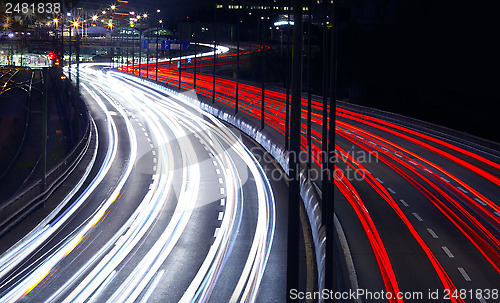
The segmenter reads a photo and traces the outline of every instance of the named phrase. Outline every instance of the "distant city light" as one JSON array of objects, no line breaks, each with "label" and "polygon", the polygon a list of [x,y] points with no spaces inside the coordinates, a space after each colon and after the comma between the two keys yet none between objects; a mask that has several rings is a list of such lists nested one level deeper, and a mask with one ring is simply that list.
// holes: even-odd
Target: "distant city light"
[{"label": "distant city light", "polygon": [[294,25],[294,21],[278,21],[274,23],[274,26],[278,27],[276,26],[290,25]]}]

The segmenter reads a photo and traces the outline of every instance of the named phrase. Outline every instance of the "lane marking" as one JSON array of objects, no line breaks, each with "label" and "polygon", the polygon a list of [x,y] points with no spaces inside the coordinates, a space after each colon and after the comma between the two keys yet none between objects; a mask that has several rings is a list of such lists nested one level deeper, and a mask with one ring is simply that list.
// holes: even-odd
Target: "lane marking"
[{"label": "lane marking", "polygon": [[386,189],[392,193],[392,194],[396,194],[396,193],[392,188],[388,188]]},{"label": "lane marking", "polygon": [[476,197],[473,199],[482,205],[485,206],[486,206],[486,203]]},{"label": "lane marking", "polygon": [[155,157],[156,153],[155,150],[152,150],[152,153]]},{"label": "lane marking", "polygon": [[449,258],[454,258],[454,256],[450,250],[445,246],[442,246],[442,248]]},{"label": "lane marking", "polygon": [[223,197],[220,201],[220,205],[223,206],[225,205],[225,200]]},{"label": "lane marking", "polygon": [[219,232],[219,228],[216,228],[214,234],[214,238],[216,238]]},{"label": "lane marking", "polygon": [[156,163],[157,161],[156,157],[153,158],[153,163]]},{"label": "lane marking", "polygon": [[218,169],[216,169],[216,173],[219,174],[221,174],[221,171]]},{"label": "lane marking", "polygon": [[150,147],[153,149],[156,147],[151,143],[150,142]]},{"label": "lane marking", "polygon": [[400,201],[404,206],[409,207],[409,205],[405,200],[401,199],[400,200]]},{"label": "lane marking", "polygon": [[465,270],[461,267],[459,267],[458,270],[461,274],[465,280],[466,281],[471,281],[471,278],[470,277]]},{"label": "lane marking", "polygon": [[220,178],[218,180],[220,184],[223,184],[223,180],[224,179]]},{"label": "lane marking", "polygon": [[460,187],[457,186],[457,188],[461,191],[466,194],[468,194],[468,192],[464,189]]},{"label": "lane marking", "polygon": [[432,237],[436,239],[439,237],[437,235],[432,229],[428,228],[427,228],[427,230]]},{"label": "lane marking", "polygon": [[218,221],[221,221],[223,218],[224,213],[223,212],[219,212],[218,217]]},{"label": "lane marking", "polygon": [[220,188],[220,194],[222,194],[223,196],[224,192],[224,188],[222,188],[224,187]]},{"label": "lane marking", "polygon": [[440,178],[446,182],[450,183],[450,181],[442,177]]},{"label": "lane marking", "polygon": [[377,178],[375,178],[376,180],[382,184],[384,183],[381,179]]},{"label": "lane marking", "polygon": [[155,164],[153,167],[153,171],[156,171],[157,168]]},{"label": "lane marking", "polygon": [[495,212],[495,216],[496,214],[499,218],[500,217],[500,213],[499,212]]},{"label": "lane marking", "polygon": [[218,165],[216,161],[214,159],[213,161],[213,165],[216,166]]},{"label": "lane marking", "polygon": [[423,219],[416,213],[412,213],[412,214],[418,221],[423,222]]}]

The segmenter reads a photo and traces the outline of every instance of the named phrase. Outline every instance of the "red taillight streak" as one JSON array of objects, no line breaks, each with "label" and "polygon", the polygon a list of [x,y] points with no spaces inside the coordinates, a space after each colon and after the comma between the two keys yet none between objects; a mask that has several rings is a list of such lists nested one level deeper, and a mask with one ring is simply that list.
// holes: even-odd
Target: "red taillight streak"
[{"label": "red taillight streak", "polygon": [[[344,196],[350,203],[357,215],[365,231],[377,261],[383,280],[387,292],[391,292],[394,296],[399,293],[399,289],[395,275],[386,250],[375,226],[366,208],[359,195],[352,185],[344,176],[340,170],[335,170],[335,183]],[[397,300],[393,298],[388,302],[404,302],[401,299]]]},{"label": "red taillight streak", "polygon": [[[374,121],[383,125],[386,125],[391,127],[417,136],[441,145],[473,158],[495,168],[500,170],[500,165],[473,153],[460,148],[441,140],[406,128],[398,125],[375,118],[353,112],[340,108],[336,109],[341,112],[348,113],[346,114],[337,113],[340,116],[360,122],[383,130],[407,140],[412,139],[411,142],[419,142],[420,145],[442,156],[475,172],[499,186],[500,186],[500,179],[481,169],[444,151],[436,148],[428,144],[411,137],[387,128],[377,124],[368,122],[367,120]],[[354,116],[358,117],[360,118],[354,118]]]},{"label": "red taillight streak", "polygon": [[[408,150],[392,142],[381,137],[377,136],[362,129],[338,120],[338,125],[354,130],[376,140],[378,140],[387,144],[385,147],[390,149],[395,147],[394,152],[398,150],[408,154],[417,159],[438,170],[473,193],[495,211],[500,213],[500,207],[492,201],[452,174],[446,171],[439,166]],[[469,202],[468,204],[473,206],[489,220],[493,225],[493,222],[500,226],[500,219],[495,215],[477,202],[458,189],[447,182],[444,182],[443,185]],[[440,177],[432,173],[435,177],[440,179]]]},{"label": "red taillight streak", "polygon": [[355,166],[345,160],[344,162],[354,169],[363,171],[363,175],[367,177],[366,181],[372,188],[376,190],[379,195],[387,202],[400,218],[406,226],[412,235],[419,244],[430,261],[439,277],[444,287],[453,293],[456,289],[453,283],[435,256],[430,249],[425,243],[401,209],[384,187],[358,162],[348,153],[337,145],[336,148],[342,156],[341,159],[345,159],[344,156],[351,161]]},{"label": "red taillight streak", "polygon": [[[497,251],[499,246],[498,240],[478,221],[451,197],[437,186],[422,175],[413,167],[397,157],[390,154],[386,154],[384,150],[375,146],[376,150],[385,155],[384,157],[379,154],[378,158],[390,167],[413,185],[418,190],[423,194],[451,221],[470,241],[481,253],[495,269],[500,274],[500,257]],[[428,184],[456,208],[461,213],[470,220],[473,225],[481,231],[486,238],[490,239],[494,243],[488,243],[472,228],[438,198],[422,185],[410,176],[395,164],[388,160],[385,156],[390,158],[404,167],[411,171]],[[365,143],[361,142],[353,136],[339,131],[339,135],[356,144],[367,151],[370,149]],[[492,244],[497,247],[491,247]]]}]

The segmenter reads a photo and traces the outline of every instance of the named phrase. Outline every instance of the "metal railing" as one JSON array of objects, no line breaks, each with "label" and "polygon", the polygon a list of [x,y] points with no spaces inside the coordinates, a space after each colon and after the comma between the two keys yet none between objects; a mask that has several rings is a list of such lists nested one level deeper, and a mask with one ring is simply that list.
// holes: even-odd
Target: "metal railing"
[{"label": "metal railing", "polygon": [[86,126],[83,135],[74,147],[70,150],[68,154],[55,165],[47,171],[45,179],[45,187],[41,176],[0,206],[0,236],[2,235],[12,227],[18,223],[27,215],[39,206],[43,205],[46,200],[68,176],[71,171],[77,166],[88,150],[90,143],[90,136],[92,129],[90,120],[85,106],[83,105],[81,113],[85,114]]}]

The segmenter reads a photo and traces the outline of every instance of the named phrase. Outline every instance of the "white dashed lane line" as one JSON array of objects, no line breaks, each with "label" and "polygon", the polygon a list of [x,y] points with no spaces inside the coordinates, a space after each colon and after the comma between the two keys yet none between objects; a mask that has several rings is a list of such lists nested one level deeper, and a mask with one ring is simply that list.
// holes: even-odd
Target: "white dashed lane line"
[{"label": "white dashed lane line", "polygon": [[423,219],[416,213],[412,213],[412,214],[418,221],[423,222]]},{"label": "white dashed lane line", "polygon": [[454,256],[450,250],[445,246],[442,246],[443,251],[446,253],[449,258],[454,258]]},{"label": "white dashed lane line", "polygon": [[[467,273],[462,267],[458,267],[458,270],[466,282],[472,281],[470,277]],[[455,257],[447,246],[443,246],[441,247],[444,252],[450,259]],[[427,232],[435,239],[439,238],[437,234],[430,228],[426,228]],[[424,221],[415,211],[411,214],[420,222]],[[399,200],[403,206],[407,207],[411,206],[403,199],[399,199]],[[486,203],[476,197],[473,199],[479,203],[484,206],[486,206]],[[463,193],[468,194],[466,190],[458,186],[456,188],[463,192]],[[392,188],[388,187],[387,188],[388,191],[393,194],[397,194]],[[382,180],[378,178],[374,178],[380,183],[383,184]],[[414,165],[419,165],[411,160],[408,161]],[[441,177],[443,181],[450,183],[447,179]],[[496,216],[500,217],[500,212],[495,212]],[[483,303],[487,303],[484,299],[479,301]]]},{"label": "white dashed lane line", "polygon": [[218,217],[218,221],[221,221],[223,218],[224,213],[223,212],[219,212]]},{"label": "white dashed lane line", "polygon": [[439,238],[438,237],[438,236],[432,229],[428,228],[427,229],[427,230],[431,236],[435,239]]},{"label": "white dashed lane line", "polygon": [[225,205],[225,200],[223,197],[220,201],[220,205],[223,206]]},{"label": "white dashed lane line", "polygon": [[486,203],[476,197],[476,198],[473,199],[482,205],[485,206],[486,206]]},{"label": "white dashed lane line", "polygon": [[464,189],[460,187],[457,187],[457,189],[458,189],[464,193],[467,194],[469,193]]},{"label": "white dashed lane line", "polygon": [[459,267],[458,270],[461,274],[463,277],[465,281],[471,281],[471,278],[470,277],[465,270],[461,267]]}]

